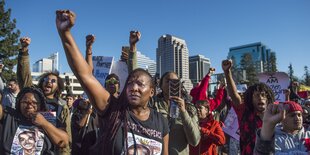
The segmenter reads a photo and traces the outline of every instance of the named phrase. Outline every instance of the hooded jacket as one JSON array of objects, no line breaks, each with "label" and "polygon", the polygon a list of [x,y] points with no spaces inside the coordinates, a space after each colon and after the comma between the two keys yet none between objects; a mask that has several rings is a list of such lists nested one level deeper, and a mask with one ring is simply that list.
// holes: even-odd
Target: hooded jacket
[{"label": "hooded jacket", "polygon": [[276,126],[274,137],[272,141],[265,141],[261,139],[260,134],[261,130],[260,128],[257,132],[255,148],[255,154],[259,155],[262,154],[282,154],[291,155],[296,154],[301,155],[310,153],[310,131],[305,131],[304,127],[296,134],[294,135],[284,132],[281,125],[277,125],[279,126]]}]

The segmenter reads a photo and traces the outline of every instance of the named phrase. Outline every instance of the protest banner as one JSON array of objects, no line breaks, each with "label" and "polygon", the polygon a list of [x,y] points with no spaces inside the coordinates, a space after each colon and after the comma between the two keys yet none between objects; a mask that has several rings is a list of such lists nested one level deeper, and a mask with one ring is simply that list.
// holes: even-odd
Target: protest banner
[{"label": "protest banner", "polygon": [[93,73],[95,77],[100,83],[104,88],[105,82],[105,78],[111,73],[112,63],[114,58],[113,57],[101,56],[94,56],[92,57],[94,70]]},{"label": "protest banner", "polygon": [[289,77],[286,73],[282,72],[274,72],[272,73],[260,73],[258,74],[259,82],[261,82],[267,84],[273,91],[275,95],[275,100],[279,102],[284,102],[285,100],[285,95],[283,90],[288,88],[290,82]]},{"label": "protest banner", "polygon": [[234,109],[232,108],[231,108],[228,113],[226,118],[224,122],[224,126],[222,128],[224,132],[232,137],[237,140],[239,140],[240,136],[240,133],[237,115]]}]

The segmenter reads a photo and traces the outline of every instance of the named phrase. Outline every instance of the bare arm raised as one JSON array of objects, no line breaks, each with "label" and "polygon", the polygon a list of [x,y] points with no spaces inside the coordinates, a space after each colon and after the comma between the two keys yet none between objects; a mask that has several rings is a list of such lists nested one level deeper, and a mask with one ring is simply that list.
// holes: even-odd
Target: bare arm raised
[{"label": "bare arm raised", "polygon": [[93,68],[92,53],[92,46],[95,41],[95,36],[91,34],[90,34],[86,36],[86,50],[85,57],[86,61],[91,69],[93,73]]},{"label": "bare arm raised", "polygon": [[83,57],[70,31],[74,24],[75,24],[75,20],[76,16],[72,11],[66,10],[56,10],[56,24],[58,31],[60,37],[65,51],[68,63],[71,69],[81,84],[84,90],[87,94],[91,102],[96,104],[94,105],[101,111],[105,110],[105,109],[108,104],[108,100],[110,96],[109,92],[104,89],[99,82],[93,75],[91,69]]},{"label": "bare arm raised", "polygon": [[232,65],[232,60],[223,60],[222,63],[222,68],[224,72],[227,84],[228,92],[228,93],[230,96],[234,104],[238,105],[242,104],[241,96],[237,93],[237,89],[234,81],[232,77],[232,75],[231,68],[233,64]]},{"label": "bare arm raised", "polygon": [[32,78],[30,68],[28,46],[29,46],[31,42],[31,38],[27,37],[23,37],[19,39],[22,46],[19,53],[18,57],[17,72],[17,78],[20,89],[24,88],[25,87],[30,87],[32,84]]},{"label": "bare arm raised", "polygon": [[140,40],[141,36],[141,33],[138,31],[131,31],[130,33],[129,42],[130,46],[130,50],[128,56],[129,54],[129,59],[127,65],[128,63],[128,73],[129,73],[135,69],[137,68],[137,57],[136,59],[137,52],[136,43]]}]

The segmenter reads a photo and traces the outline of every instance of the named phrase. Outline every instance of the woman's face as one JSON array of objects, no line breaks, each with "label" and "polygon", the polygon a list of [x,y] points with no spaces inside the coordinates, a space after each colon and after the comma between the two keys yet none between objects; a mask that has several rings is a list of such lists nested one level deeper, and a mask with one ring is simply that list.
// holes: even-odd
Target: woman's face
[{"label": "woman's face", "polygon": [[22,114],[23,115],[28,118],[31,118],[32,114],[36,113],[38,110],[38,102],[35,97],[33,93],[26,93],[22,98],[20,101],[20,110]]},{"label": "woman's face", "polygon": [[130,104],[134,106],[142,106],[146,105],[150,98],[151,97],[154,95],[154,90],[151,85],[151,80],[149,76],[144,73],[140,72],[136,72],[130,77],[127,83],[126,94],[127,94],[127,98]]},{"label": "woman's face", "polygon": [[165,96],[169,96],[169,81],[172,80],[177,80],[178,78],[176,74],[172,73],[170,73],[163,77],[163,81],[161,87],[162,91],[164,95]]},{"label": "woman's face", "polygon": [[198,105],[197,108],[198,118],[201,119],[205,119],[209,114],[209,109],[202,105]]}]

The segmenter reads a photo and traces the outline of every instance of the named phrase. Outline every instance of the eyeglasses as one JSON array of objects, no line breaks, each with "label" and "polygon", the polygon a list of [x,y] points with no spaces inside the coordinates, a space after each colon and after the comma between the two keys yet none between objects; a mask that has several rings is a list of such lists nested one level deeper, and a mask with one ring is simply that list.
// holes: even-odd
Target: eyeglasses
[{"label": "eyeglasses", "polygon": [[113,78],[109,79],[104,82],[107,84],[118,84],[119,82],[119,81]]},{"label": "eyeglasses", "polygon": [[45,77],[44,80],[44,82],[48,82],[55,83],[57,82],[56,79],[50,79],[47,77]]},{"label": "eyeglasses", "polygon": [[31,101],[20,101],[21,104],[25,104],[30,105],[36,107],[37,107],[38,103],[39,102]]}]

